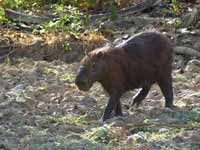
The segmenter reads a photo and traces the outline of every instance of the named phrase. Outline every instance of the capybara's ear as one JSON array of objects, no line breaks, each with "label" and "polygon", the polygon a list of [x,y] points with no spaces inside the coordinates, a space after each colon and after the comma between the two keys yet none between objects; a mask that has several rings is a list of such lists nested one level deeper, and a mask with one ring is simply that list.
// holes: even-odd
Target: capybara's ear
[{"label": "capybara's ear", "polygon": [[104,56],[104,52],[101,52],[101,51],[97,53],[97,58],[103,58]]}]

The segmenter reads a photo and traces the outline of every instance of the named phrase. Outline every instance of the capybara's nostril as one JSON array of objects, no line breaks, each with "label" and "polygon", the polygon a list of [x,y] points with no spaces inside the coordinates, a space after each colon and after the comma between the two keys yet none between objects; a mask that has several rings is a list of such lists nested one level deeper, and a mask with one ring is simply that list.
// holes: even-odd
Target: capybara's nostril
[{"label": "capybara's nostril", "polygon": [[87,84],[87,81],[83,79],[76,78],[75,83],[77,86],[83,86]]}]

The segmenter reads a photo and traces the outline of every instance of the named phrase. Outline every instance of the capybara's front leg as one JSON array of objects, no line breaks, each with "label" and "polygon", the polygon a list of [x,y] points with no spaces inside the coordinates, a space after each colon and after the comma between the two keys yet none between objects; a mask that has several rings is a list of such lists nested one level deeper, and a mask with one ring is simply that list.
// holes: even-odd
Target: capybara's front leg
[{"label": "capybara's front leg", "polygon": [[109,100],[105,109],[104,113],[102,117],[103,122],[104,121],[110,118],[111,114],[113,110],[116,110],[117,106],[117,101],[120,99],[118,97],[111,95],[113,96],[110,96]]},{"label": "capybara's front leg", "polygon": [[172,107],[174,106],[173,103],[174,96],[173,95],[172,78],[171,75],[168,76],[168,77],[161,79],[158,83],[159,86],[165,98],[165,107]]},{"label": "capybara's front leg", "polygon": [[123,115],[121,105],[120,99],[119,101],[118,99],[117,104],[115,111],[115,116],[122,116]]},{"label": "capybara's front leg", "polygon": [[138,107],[142,101],[147,95],[151,87],[150,85],[147,85],[145,86],[141,89],[140,89],[136,95],[132,98],[132,102],[131,106],[133,106],[135,103],[137,108]]}]

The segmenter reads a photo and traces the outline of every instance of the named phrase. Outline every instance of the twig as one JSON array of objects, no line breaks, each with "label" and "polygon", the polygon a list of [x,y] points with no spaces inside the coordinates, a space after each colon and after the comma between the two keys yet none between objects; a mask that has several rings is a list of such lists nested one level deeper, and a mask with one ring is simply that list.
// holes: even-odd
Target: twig
[{"label": "twig", "polygon": [[195,129],[200,129],[200,125],[187,125],[173,124],[167,124],[153,123],[145,123],[141,124],[137,124],[133,125],[134,124],[129,124],[126,126],[135,128],[144,127],[150,127],[148,126],[153,127],[163,127],[176,128],[180,128]]}]

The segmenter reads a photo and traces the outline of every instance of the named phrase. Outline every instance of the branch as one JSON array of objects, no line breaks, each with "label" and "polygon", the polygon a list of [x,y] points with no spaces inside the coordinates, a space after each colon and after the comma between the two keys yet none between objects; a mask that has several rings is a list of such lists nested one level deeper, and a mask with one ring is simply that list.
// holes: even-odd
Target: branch
[{"label": "branch", "polygon": [[188,47],[176,46],[174,49],[174,51],[175,53],[187,55],[192,56],[199,57],[200,59],[200,52],[199,51]]},{"label": "branch", "polygon": [[[145,1],[137,5],[126,8],[124,8],[120,10],[117,12],[118,16],[122,17],[125,16],[132,15],[136,13],[140,12],[149,8],[157,6],[162,0],[145,0]],[[90,15],[89,17],[92,21],[97,19],[97,18],[110,16],[111,14],[109,11],[108,13],[98,14]]]},{"label": "branch", "polygon": [[195,129],[200,129],[200,125],[188,125],[174,124],[167,124],[153,123],[144,123],[142,124],[138,124],[132,125],[134,124],[128,124],[127,126],[132,128],[135,127],[133,128],[145,127],[149,127],[147,126],[154,127],[163,127],[176,128],[180,128]]},{"label": "branch", "polygon": [[12,19],[24,22],[29,24],[30,23],[36,23],[34,24],[45,22],[50,20],[54,18],[52,17],[47,17],[43,16],[43,17],[38,16],[34,16],[28,15],[24,13],[16,11],[10,9],[6,9],[5,12],[5,16]]}]

